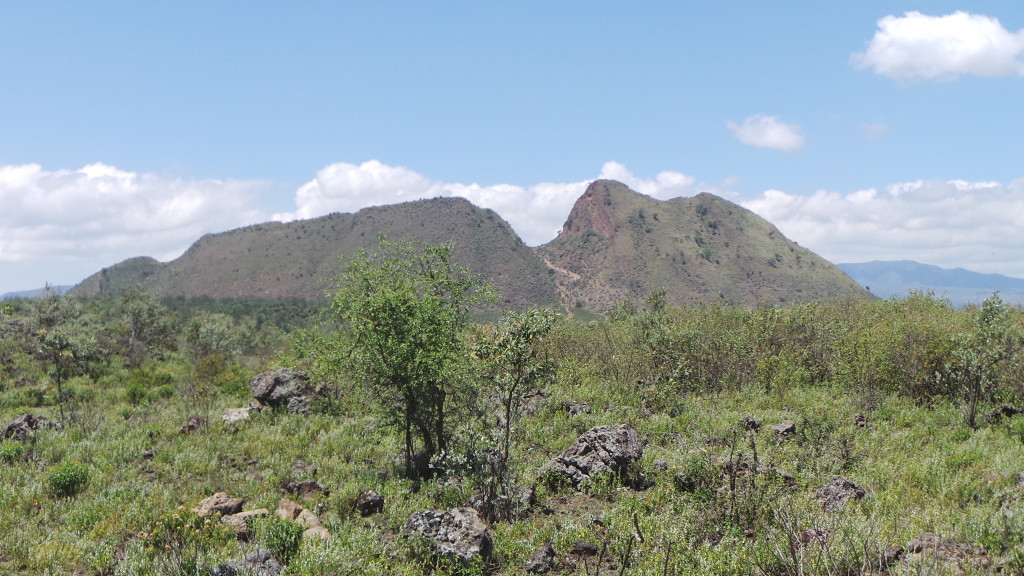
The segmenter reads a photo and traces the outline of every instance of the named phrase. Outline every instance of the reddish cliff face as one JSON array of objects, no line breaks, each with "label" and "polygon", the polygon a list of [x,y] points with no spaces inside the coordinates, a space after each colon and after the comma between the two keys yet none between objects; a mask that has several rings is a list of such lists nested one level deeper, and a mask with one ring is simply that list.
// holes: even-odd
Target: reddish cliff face
[{"label": "reddish cliff face", "polygon": [[611,197],[617,187],[626,188],[623,184],[609,180],[598,180],[591,184],[586,191],[576,202],[563,227],[563,233],[577,235],[583,235],[590,231],[609,238],[615,236],[616,228],[607,208],[611,203]]}]

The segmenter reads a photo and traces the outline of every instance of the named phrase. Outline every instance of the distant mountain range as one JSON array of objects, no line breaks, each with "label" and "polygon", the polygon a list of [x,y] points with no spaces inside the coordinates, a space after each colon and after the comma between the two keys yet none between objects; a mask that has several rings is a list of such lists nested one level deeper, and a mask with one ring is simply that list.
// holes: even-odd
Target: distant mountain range
[{"label": "distant mountain range", "polygon": [[598,180],[578,199],[561,232],[551,243],[535,248],[527,247],[500,215],[459,198],[440,198],[364,209],[352,214],[336,214],[288,223],[266,223],[202,237],[179,258],[166,264],[142,256],[105,268],[86,279],[70,292],[79,295],[114,295],[127,285],[142,283],[155,295],[251,298],[322,298],[326,287],[322,280],[340,275],[339,256],[377,243],[378,235],[454,245],[454,260],[488,279],[502,291],[501,307],[522,308],[532,305],[561,305],[564,309],[604,312],[627,296],[639,301],[655,290],[664,291],[668,303],[720,302],[755,305],[761,302],[787,303],[836,298],[870,298],[870,293],[835,266],[784,237],[778,229],[749,210],[710,194],[660,201],[635,192],[617,181]]},{"label": "distant mountain range", "polygon": [[910,290],[932,291],[936,296],[950,300],[956,306],[979,303],[998,291],[1003,301],[1024,304],[1024,280],[1003,275],[973,272],[962,268],[947,269],[905,260],[901,261],[876,261],[864,263],[846,263],[837,265],[859,284],[869,289],[871,293],[882,298],[906,296]]},{"label": "distant mountain range", "polygon": [[[0,296],[0,301],[18,298],[33,298],[44,293],[46,287],[42,288],[5,293]],[[50,288],[62,294],[69,292],[75,286],[68,286],[62,285],[60,286],[50,286]]]}]

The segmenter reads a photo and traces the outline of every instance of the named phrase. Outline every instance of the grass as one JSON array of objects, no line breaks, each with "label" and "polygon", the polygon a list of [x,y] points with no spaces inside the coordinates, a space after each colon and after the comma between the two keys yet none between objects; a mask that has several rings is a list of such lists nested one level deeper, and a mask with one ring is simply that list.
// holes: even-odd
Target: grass
[{"label": "grass", "polygon": [[[524,517],[493,523],[495,557],[484,573],[517,575],[533,552],[550,541],[558,554],[558,574],[696,575],[701,574],[879,574],[882,552],[929,532],[979,546],[1008,573],[1021,569],[1020,547],[1024,545],[1024,416],[984,421],[976,430],[965,425],[963,405],[951,396],[911,396],[901,382],[905,372],[849,371],[850,361],[837,357],[847,342],[861,342],[857,326],[870,326],[873,334],[897,334],[877,341],[906,342],[884,319],[898,311],[902,326],[910,314],[885,302],[840,312],[847,325],[812,308],[785,309],[772,323],[793,342],[810,327],[820,328],[814,340],[783,348],[772,357],[787,359],[772,373],[756,369],[759,347],[736,335],[769,317],[765,311],[729,312],[717,323],[710,309],[668,310],[669,335],[697,325],[718,330],[705,365],[723,369],[722,386],[687,386],[635,341],[634,325],[603,322],[560,325],[545,348],[556,362],[556,377],[532,403],[515,432],[511,460],[515,483],[532,485],[545,462],[594,425],[630,423],[649,441],[639,468],[652,484],[646,491],[627,488],[613,478],[597,479],[585,493],[537,484],[537,502]],[[265,411],[232,426],[220,422],[222,410],[247,405],[248,399],[229,386],[196,390],[189,358],[171,352],[147,368],[170,376],[173,394],[125,394],[138,379],[114,366],[97,378],[77,377],[76,419],[23,440],[0,442],[0,574],[164,575],[190,573],[243,557],[258,545],[276,547],[289,557],[287,575],[358,574],[422,575],[425,568],[416,543],[400,535],[407,516],[422,508],[462,506],[483,488],[479,477],[458,473],[415,482],[403,476],[401,433],[379,419],[370,399],[354,385],[339,385],[345,395],[332,412],[302,415]],[[319,515],[331,539],[297,538],[295,530],[267,522],[251,544],[224,537],[207,524],[175,523],[204,498],[222,490],[246,499],[245,509],[276,508],[284,481],[312,477],[297,464],[316,465],[315,478],[330,490],[302,504]],[[0,425],[26,412],[57,419],[52,393],[41,408],[24,404],[28,385],[6,380],[0,390]],[[825,513],[813,492],[839,474],[862,486],[867,494],[837,512]],[[926,307],[917,326],[938,330],[938,314],[949,314],[949,326],[966,330],[969,313]],[[383,512],[363,519],[352,507],[364,489],[376,490],[387,500]],[[953,568],[927,561],[893,564],[891,574],[954,574]],[[597,545],[600,557],[578,557],[568,553],[580,539]],[[236,365],[250,377],[273,361],[251,357]],[[178,430],[193,413],[207,418],[208,425],[186,435]],[[796,422],[797,433],[782,439],[769,427],[785,420]],[[565,403],[587,402],[591,412],[569,416]],[[758,432],[747,432],[739,423],[748,415],[762,424]],[[728,346],[748,358],[743,364],[723,356]],[[675,349],[677,361],[695,363],[686,349]],[[859,356],[888,357],[854,344]],[[778,370],[807,372],[798,378],[785,378]],[[831,348],[803,345],[819,343],[827,332]]]}]

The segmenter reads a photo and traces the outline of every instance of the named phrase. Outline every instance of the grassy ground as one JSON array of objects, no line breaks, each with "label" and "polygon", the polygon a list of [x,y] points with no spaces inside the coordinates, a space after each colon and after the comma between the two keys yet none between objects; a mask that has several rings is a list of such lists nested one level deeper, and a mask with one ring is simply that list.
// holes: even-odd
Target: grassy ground
[{"label": "grassy ground", "polygon": [[[805,374],[771,375],[717,389],[694,390],[669,379],[655,380],[606,324],[563,326],[550,344],[557,359],[556,378],[531,404],[516,430],[512,459],[516,483],[537,485],[537,503],[515,519],[493,523],[495,554],[492,564],[475,571],[518,575],[533,552],[551,541],[560,574],[882,574],[884,551],[929,532],[975,546],[1006,574],[1024,571],[1024,416],[1001,419],[982,417],[976,430],[965,425],[963,404],[950,399],[910,397],[897,388],[853,384],[848,370],[816,382]],[[233,426],[221,423],[220,412],[249,402],[237,385],[203,388],[190,384],[186,360],[173,354],[154,366],[171,374],[175,387],[132,397],[124,371],[113,370],[98,380],[76,379],[63,430],[40,429],[32,440],[0,442],[0,573],[21,575],[190,574],[240,557],[271,538],[272,525],[260,522],[255,543],[239,543],[210,526],[179,523],[200,500],[222,490],[246,499],[245,509],[273,508],[283,496],[282,482],[314,477],[298,464],[316,465],[315,478],[330,490],[304,504],[317,512],[332,535],[327,541],[305,537],[285,572],[290,575],[371,574],[423,574],[427,571],[417,545],[400,534],[407,516],[418,509],[461,506],[482,489],[474,475],[446,474],[419,483],[402,476],[400,434],[380,420],[358,387],[339,385],[344,397],[331,411],[302,415],[265,411]],[[598,479],[582,493],[537,482],[542,465],[594,425],[631,423],[648,442],[638,468],[650,486],[629,489],[616,478]],[[24,386],[8,382],[0,391],[0,425],[26,412],[58,420],[57,405],[31,406]],[[865,497],[826,513],[814,492],[839,474],[864,488]],[[968,562],[957,565],[909,555],[887,568],[891,574],[983,573]],[[363,519],[352,508],[358,493],[373,488],[387,499],[384,512]],[[209,424],[187,435],[178,431],[188,416],[203,415]],[[597,546],[597,558],[570,553],[581,539]],[[770,427],[783,421],[795,422],[796,433],[781,438]],[[570,402],[587,403],[591,411],[571,416],[565,407]],[[740,423],[749,415],[762,425],[755,432]],[[252,362],[240,370],[245,379],[261,367]]]},{"label": "grassy ground", "polygon": [[[692,397],[680,403],[679,414],[645,414],[604,389],[582,387],[555,389],[523,426],[517,458],[519,480],[529,483],[546,460],[571,443],[578,433],[595,425],[630,422],[649,440],[641,467],[654,486],[642,491],[624,488],[613,481],[593,486],[589,494],[540,490],[538,505],[523,520],[495,524],[496,574],[516,574],[533,551],[552,540],[566,573],[592,573],[596,569],[564,554],[577,539],[607,547],[605,573],[652,574],[859,573],[893,544],[905,545],[923,531],[981,545],[998,557],[1021,543],[1024,449],[1016,421],[971,431],[963,426],[959,409],[945,402],[925,407],[890,396],[866,398],[829,388],[798,388],[774,395],[752,390]],[[166,515],[221,490],[246,499],[246,508],[275,508],[282,481],[299,476],[292,468],[300,461],[317,465],[317,479],[332,491],[308,505],[319,510],[333,538],[327,542],[305,541],[288,574],[422,574],[399,530],[407,515],[419,508],[463,505],[473,494],[472,482],[440,477],[415,488],[396,465],[397,439],[371,416],[260,414],[234,428],[217,422],[217,411],[240,403],[234,398],[219,398],[211,408],[209,428],[184,436],[177,431],[193,408],[174,397],[131,409],[101,397],[91,408],[103,410],[87,429],[72,425],[61,431],[43,431],[17,455],[11,441],[2,445],[11,456],[0,469],[0,553],[4,572],[20,574],[116,573],[120,574],[167,573],[144,537]],[[838,473],[864,487],[868,495],[837,513],[824,513],[813,492]],[[72,462],[88,471],[88,484],[76,496],[57,498],[50,483],[51,470],[60,462]],[[749,473],[730,486],[727,463],[750,462],[755,449],[759,460],[793,475],[794,486],[786,486],[774,472]],[[378,490],[388,501],[384,513],[364,520],[351,512],[354,498],[364,489]],[[215,542],[204,553],[210,563],[239,557],[238,543]],[[827,544],[792,549],[802,531],[821,528],[829,535]],[[565,399],[590,402],[592,413],[570,418],[560,406]],[[782,440],[766,426],[785,420],[795,421],[798,433]],[[765,425],[757,434],[741,432],[738,422],[751,415]],[[867,416],[866,428],[854,422],[857,413]],[[20,411],[9,409],[3,414],[8,421]],[[694,489],[681,486],[687,478],[698,484]]]}]

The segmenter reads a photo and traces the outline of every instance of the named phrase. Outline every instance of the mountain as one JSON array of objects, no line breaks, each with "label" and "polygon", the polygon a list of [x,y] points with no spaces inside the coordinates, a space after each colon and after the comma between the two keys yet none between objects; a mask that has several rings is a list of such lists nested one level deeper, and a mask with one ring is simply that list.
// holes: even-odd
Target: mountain
[{"label": "mountain", "polygon": [[837,265],[861,285],[868,287],[873,294],[885,298],[893,296],[906,296],[910,290],[934,292],[936,296],[948,299],[956,306],[979,303],[998,291],[1005,301],[1024,304],[1024,280],[1003,275],[973,272],[962,268],[948,269],[906,260],[901,261],[875,261],[864,263],[846,263]]},{"label": "mountain", "polygon": [[214,298],[303,299],[321,298],[326,287],[319,280],[340,276],[339,256],[354,252],[358,247],[374,247],[381,233],[393,240],[401,238],[435,244],[452,242],[455,262],[485,276],[501,290],[501,306],[520,308],[533,304],[557,304],[558,296],[554,280],[541,259],[517,236],[507,222],[491,210],[480,209],[462,198],[437,198],[386,206],[366,208],[353,214],[336,214],[288,223],[271,222],[203,236],[180,257],[165,264],[149,258],[132,258],[90,276],[73,290],[72,295],[115,295],[126,285],[140,283],[159,296],[206,296]]},{"label": "mountain", "polygon": [[[9,292],[0,295],[0,301],[19,298],[34,298],[44,293],[48,289],[44,287],[38,289]],[[56,291],[57,293],[64,294],[71,290],[73,286],[60,285],[56,286],[50,286],[49,289]]]},{"label": "mountain", "polygon": [[867,298],[871,295],[835,266],[785,238],[775,227],[746,209],[710,194],[660,201],[638,193],[615,181],[598,180],[578,199],[561,232],[552,242],[531,250],[499,215],[460,198],[439,198],[364,209],[352,214],[338,214],[288,223],[270,222],[202,237],[180,257],[165,264],[147,257],[131,258],[88,277],[72,291],[73,295],[115,295],[125,286],[141,283],[158,296],[276,299],[287,298],[322,299],[325,286],[319,280],[340,275],[339,256],[376,245],[379,234],[434,244],[453,243],[455,262],[486,277],[501,290],[503,308],[561,304],[566,308],[605,312],[627,295],[639,301],[655,290],[665,290],[668,303],[725,302],[753,305],[763,302],[785,303],[837,298]]},{"label": "mountain", "polygon": [[616,181],[602,180],[594,181],[576,203],[557,238],[536,250],[555,271],[564,302],[594,310],[606,310],[628,295],[635,298],[664,289],[668,303],[725,302],[753,305],[763,302],[784,303],[840,298],[870,298],[869,293],[834,265],[784,237],[778,229],[749,210],[710,194],[661,201],[638,193]]}]

